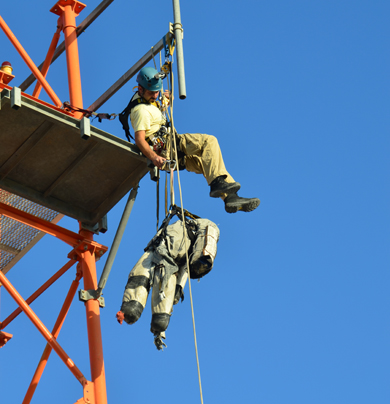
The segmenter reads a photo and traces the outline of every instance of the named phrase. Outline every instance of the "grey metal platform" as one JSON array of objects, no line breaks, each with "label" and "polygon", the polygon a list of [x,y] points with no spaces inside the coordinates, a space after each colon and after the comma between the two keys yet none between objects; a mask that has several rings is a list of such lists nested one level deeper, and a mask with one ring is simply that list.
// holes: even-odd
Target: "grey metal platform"
[{"label": "grey metal platform", "polygon": [[22,94],[20,100],[21,107],[17,109],[11,108],[11,92],[5,88],[0,96],[0,188],[1,188],[92,226],[96,224],[119,200],[133,188],[148,171],[146,160],[136,146],[99,129],[91,126],[90,135],[86,140],[81,137],[80,121]]}]

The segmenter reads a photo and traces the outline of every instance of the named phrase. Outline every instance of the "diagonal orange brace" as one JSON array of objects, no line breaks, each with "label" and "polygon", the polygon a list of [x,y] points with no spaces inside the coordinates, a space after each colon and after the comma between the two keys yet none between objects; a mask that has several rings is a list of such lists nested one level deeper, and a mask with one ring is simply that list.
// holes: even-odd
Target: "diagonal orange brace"
[{"label": "diagonal orange brace", "polygon": [[[26,303],[29,305],[54,283],[57,280],[72,266],[77,262],[75,260],[71,260],[66,264],[46,282],[27,299],[26,298]],[[8,316],[3,322],[0,322],[0,330],[3,329],[19,315],[22,311],[19,306],[15,311]]]},{"label": "diagonal orange brace", "polygon": [[[52,331],[53,336],[57,339],[61,329],[66,317],[71,304],[76,293],[79,285],[79,279],[81,278],[81,274],[77,273],[76,278],[72,283],[70,288]],[[35,373],[33,377],[22,404],[28,404],[30,403],[47,363],[50,356],[52,350],[51,346],[47,344],[42,355],[38,365]]]},{"label": "diagonal orange brace", "polygon": [[[44,78],[46,78],[47,73],[52,62],[53,56],[59,40],[60,39],[60,35],[61,27],[57,25],[57,29],[54,35],[44,62],[41,72]],[[37,98],[38,98],[42,87],[42,85],[38,80],[37,82],[32,95]]]},{"label": "diagonal orange brace", "polygon": [[61,107],[62,103],[41,73],[17,39],[0,15],[0,27],[4,32],[13,45],[32,72],[37,79],[42,85],[46,92],[53,102],[57,107]]},{"label": "diagonal orange brace", "polygon": [[49,331],[35,313],[16,290],[3,273],[0,270],[0,281],[4,287],[10,295],[20,307],[34,325],[46,340],[52,348],[58,355],[78,381],[83,385],[86,379],[82,373],[67,354]]}]

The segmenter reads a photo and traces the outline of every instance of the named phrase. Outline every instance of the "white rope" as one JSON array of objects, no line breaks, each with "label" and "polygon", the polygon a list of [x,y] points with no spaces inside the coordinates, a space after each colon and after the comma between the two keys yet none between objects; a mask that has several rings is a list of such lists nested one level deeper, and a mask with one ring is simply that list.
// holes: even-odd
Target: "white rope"
[{"label": "white rope", "polygon": [[[176,164],[179,190],[181,209],[183,230],[183,237],[186,244],[186,259],[188,278],[189,291],[191,307],[194,338],[195,350],[197,365],[200,394],[201,403],[203,404],[203,397],[202,390],[200,369],[196,334],[195,319],[192,294],[190,274],[189,262],[187,240],[185,232],[186,231],[185,222],[185,218],[183,204],[181,184],[180,181],[179,164],[177,152],[176,138],[175,133],[173,117],[173,90],[174,84],[172,69],[170,73],[172,76],[172,90],[170,98],[170,104],[171,126],[171,134],[173,137],[173,142],[174,146],[173,148],[175,155]],[[173,177],[173,170],[171,170],[171,177]],[[173,186],[173,181],[170,185]],[[169,80],[168,82],[168,89],[169,87]]]},{"label": "white rope", "polygon": [[155,68],[157,70],[156,62],[155,61],[153,49],[154,48],[152,45],[151,50],[152,56]]}]

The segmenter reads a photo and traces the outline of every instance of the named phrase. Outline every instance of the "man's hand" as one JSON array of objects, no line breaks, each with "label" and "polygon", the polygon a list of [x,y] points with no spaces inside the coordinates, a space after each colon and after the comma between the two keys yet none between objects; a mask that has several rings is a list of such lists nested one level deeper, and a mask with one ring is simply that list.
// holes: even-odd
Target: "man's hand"
[{"label": "man's hand", "polygon": [[135,140],[136,144],[141,151],[148,159],[152,161],[152,163],[160,169],[162,169],[163,166],[166,160],[166,159],[160,156],[152,150],[147,142],[146,143],[145,136],[145,131],[136,131],[135,134]]},{"label": "man's hand", "polygon": [[165,163],[166,159],[156,154],[151,161],[152,161],[154,165],[158,167],[159,169],[163,169],[162,168]]},{"label": "man's hand", "polygon": [[[167,90],[164,91],[164,96],[169,100],[171,96],[171,93]],[[173,96],[172,99],[173,101]]]}]

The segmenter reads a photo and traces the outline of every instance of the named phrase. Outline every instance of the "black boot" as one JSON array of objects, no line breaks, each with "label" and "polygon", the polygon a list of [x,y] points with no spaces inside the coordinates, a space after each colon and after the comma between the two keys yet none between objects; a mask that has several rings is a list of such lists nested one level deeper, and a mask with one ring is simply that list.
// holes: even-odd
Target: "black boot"
[{"label": "black boot", "polygon": [[216,198],[220,197],[224,194],[230,194],[235,193],[240,189],[241,185],[237,182],[229,183],[225,181],[226,176],[219,176],[211,182],[210,187],[210,197]]},{"label": "black boot", "polygon": [[260,200],[257,198],[244,198],[240,197],[236,194],[228,194],[224,201],[225,203],[225,208],[226,212],[230,213],[234,213],[238,211],[250,212],[256,209],[260,204]]}]

